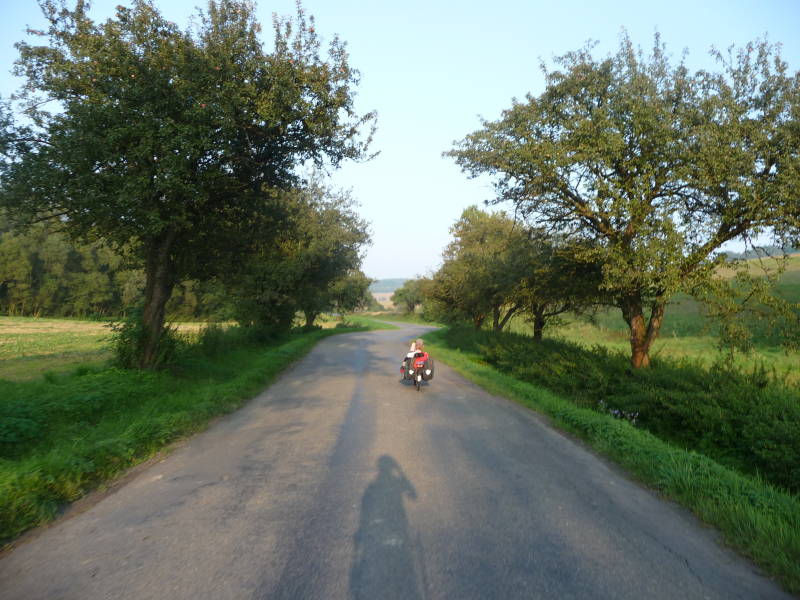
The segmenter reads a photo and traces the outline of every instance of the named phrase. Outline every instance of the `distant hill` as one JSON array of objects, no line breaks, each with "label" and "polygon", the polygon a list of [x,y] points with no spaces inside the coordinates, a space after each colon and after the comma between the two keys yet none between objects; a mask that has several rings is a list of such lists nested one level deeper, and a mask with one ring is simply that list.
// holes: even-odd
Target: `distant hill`
[{"label": "distant hill", "polygon": [[779,257],[784,253],[791,255],[800,252],[800,249],[790,248],[788,247],[782,248],[775,246],[767,246],[765,247],[757,247],[742,253],[732,252],[726,252],[727,260],[753,259],[754,258],[770,256],[775,256]]},{"label": "distant hill", "polygon": [[388,293],[392,293],[403,285],[408,279],[404,278],[397,278],[395,279],[381,279],[376,281],[370,285],[369,290],[374,294],[381,293],[383,294]]}]

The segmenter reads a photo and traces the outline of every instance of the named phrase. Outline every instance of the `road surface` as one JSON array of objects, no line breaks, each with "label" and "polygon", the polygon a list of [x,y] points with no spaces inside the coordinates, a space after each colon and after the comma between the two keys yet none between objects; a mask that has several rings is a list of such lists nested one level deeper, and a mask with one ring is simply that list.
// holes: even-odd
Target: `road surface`
[{"label": "road surface", "polygon": [[549,428],[541,417],[505,400],[492,397],[439,363],[434,380],[419,392],[399,381],[399,364],[409,341],[425,329],[406,325],[402,330],[340,335],[328,338],[243,409],[221,420],[130,480],[86,511],[55,524],[0,559],[0,598],[5,599],[358,599],[382,600],[524,598],[583,599],[714,599],[789,598],[751,565],[719,545],[715,532],[699,524],[689,513],[647,491],[573,440]]}]

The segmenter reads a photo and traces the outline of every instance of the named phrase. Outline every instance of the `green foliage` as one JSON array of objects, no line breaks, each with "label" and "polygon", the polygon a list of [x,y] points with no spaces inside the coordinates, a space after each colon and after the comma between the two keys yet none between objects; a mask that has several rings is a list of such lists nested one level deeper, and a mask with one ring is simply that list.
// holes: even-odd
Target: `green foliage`
[{"label": "green foliage", "polygon": [[342,315],[346,313],[362,309],[368,309],[383,310],[377,302],[369,291],[369,285],[373,281],[360,271],[355,271],[332,281],[329,287],[332,309]]},{"label": "green foliage", "polygon": [[420,279],[411,279],[404,281],[403,285],[393,293],[390,300],[395,306],[399,306],[407,313],[413,313],[418,305],[422,303],[424,299],[423,288],[424,284],[424,280]]},{"label": "green foliage", "polygon": [[477,328],[490,321],[493,330],[502,330],[513,316],[523,315],[534,324],[535,338],[540,339],[546,325],[555,325],[558,316],[568,311],[578,312],[600,301],[601,293],[599,289],[601,278],[599,266],[576,259],[576,248],[565,244],[563,239],[529,227],[524,223],[501,212],[487,213],[473,206],[466,209],[451,229],[454,238],[443,253],[443,264],[423,290],[427,302],[425,309],[433,319],[454,323],[467,321]]},{"label": "green foliage", "polygon": [[343,43],[335,37],[324,57],[316,30],[299,6],[296,20],[275,18],[273,52],[263,50],[251,1],[211,0],[193,30],[183,31],[163,17],[149,0],[135,0],[131,8],[118,5],[115,17],[101,24],[92,22],[82,1],[72,10],[44,1],[41,6],[49,24],[42,45],[20,42],[16,72],[27,80],[21,95],[36,135],[3,166],[0,201],[18,221],[30,220],[45,215],[62,216],[61,223],[78,237],[101,238],[118,247],[129,245],[144,266],[145,282],[143,321],[150,334],[139,358],[140,366],[151,366],[157,357],[165,307],[176,283],[188,279],[210,279],[239,265],[253,242],[281,228],[281,212],[274,202],[273,190],[298,184],[297,166],[307,162],[337,166],[344,160],[365,157],[367,141],[359,133],[373,121],[373,115],[357,116],[352,105],[357,73],[349,66]]},{"label": "green foliage", "polygon": [[705,454],[745,473],[758,473],[769,481],[796,493],[800,490],[800,395],[797,388],[783,385],[762,367],[747,372],[721,362],[709,369],[687,361],[657,360],[653,369],[632,371],[625,355],[600,346],[589,349],[577,344],[551,339],[536,343],[529,336],[454,328],[432,334],[428,338],[479,356],[485,362],[517,379],[539,385],[583,407],[630,419],[635,416],[636,424],[661,438]]},{"label": "green foliage", "polygon": [[450,315],[451,320],[467,320],[477,328],[488,318],[493,320],[494,329],[502,328],[507,320],[521,307],[517,296],[522,280],[528,273],[527,255],[528,239],[526,229],[501,212],[489,214],[472,205],[464,210],[460,218],[450,229],[454,239],[443,252],[444,262],[424,291],[426,298],[441,306],[440,312]]},{"label": "green foliage", "polygon": [[702,454],[678,448],[627,422],[587,408],[582,408],[538,386],[520,381],[489,366],[474,352],[479,351],[474,332],[465,331],[464,336],[443,340],[449,334],[437,332],[426,336],[428,347],[438,358],[492,393],[505,396],[550,416],[555,425],[577,434],[597,450],[624,466],[648,485],[692,510],[702,519],[722,531],[727,543],[740,550],[781,581],[790,592],[800,593],[800,504],[797,497],[786,494],[757,478],[745,477],[716,463]]},{"label": "green foliage", "polygon": [[370,280],[359,271],[362,248],[370,242],[367,224],[355,213],[352,199],[345,193],[335,193],[316,181],[307,186],[295,189],[281,197],[285,211],[282,229],[253,247],[253,251],[240,268],[224,281],[233,293],[234,315],[239,322],[253,327],[280,332],[290,329],[296,311],[302,311],[306,318],[306,325],[311,327],[319,314],[328,311],[348,312],[362,305]]},{"label": "green foliage", "polygon": [[[150,332],[144,325],[142,315],[142,307],[138,306],[131,309],[121,321],[111,325],[112,334],[111,339],[115,355],[115,363],[118,367],[126,369],[139,368],[139,359]],[[186,343],[173,327],[165,326],[160,333],[161,339],[156,355],[149,368],[160,369],[168,367],[174,364],[181,346]]]},{"label": "green foliage", "polygon": [[[144,299],[145,274],[126,253],[114,250],[102,240],[85,243],[70,239],[59,225],[53,222],[37,223],[23,230],[14,230],[0,218],[0,314],[26,316],[58,316],[106,319],[123,314]],[[209,281],[186,280],[178,283],[166,307],[167,316],[173,320],[224,319],[229,318],[229,301],[219,282]]]},{"label": "green foliage", "polygon": [[673,64],[657,36],[650,56],[636,50],[626,34],[617,53],[602,60],[594,59],[590,46],[556,60],[562,70],[547,72],[545,92],[516,103],[496,122],[486,122],[448,153],[472,176],[494,176],[499,201],[514,202],[516,210],[544,227],[580,242],[578,258],[602,266],[602,287],[623,314],[630,331],[632,367],[649,365],[649,348],[658,335],[666,304],[677,291],[689,292],[709,281],[724,258],[718,251],[725,242],[738,238],[745,240],[769,229],[797,226],[796,198],[800,195],[800,129],[797,125],[800,103],[800,78],[790,73],[777,48],[762,40],[728,56],[717,54],[722,71],[690,73],[682,63]]}]

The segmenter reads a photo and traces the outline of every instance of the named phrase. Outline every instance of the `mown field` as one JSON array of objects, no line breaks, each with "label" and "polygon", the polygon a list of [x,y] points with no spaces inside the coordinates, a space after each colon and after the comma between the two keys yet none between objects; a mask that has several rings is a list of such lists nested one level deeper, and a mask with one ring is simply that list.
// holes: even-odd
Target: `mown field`
[{"label": "mown field", "polygon": [[21,317],[0,317],[0,379],[20,381],[34,379],[49,371],[62,371],[81,365],[97,365],[107,361],[110,356],[108,341],[111,332],[105,323],[74,320]]},{"label": "mown field", "polygon": [[[0,316],[0,378],[12,381],[30,381],[41,377],[47,373],[63,373],[79,367],[97,367],[108,363],[112,356],[110,341],[112,333],[108,322],[68,319]],[[196,337],[206,323],[173,323],[178,332],[190,340]],[[323,316],[318,323],[324,329],[336,327],[342,319]],[[358,318],[352,317],[348,322],[354,322]]]}]

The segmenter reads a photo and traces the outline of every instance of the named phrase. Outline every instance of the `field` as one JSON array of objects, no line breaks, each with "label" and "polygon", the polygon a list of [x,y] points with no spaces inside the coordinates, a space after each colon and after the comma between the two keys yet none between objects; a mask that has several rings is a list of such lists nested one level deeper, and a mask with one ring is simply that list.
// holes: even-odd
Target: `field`
[{"label": "field", "polygon": [[373,297],[375,298],[377,302],[387,309],[391,310],[394,306],[390,299],[393,296],[394,292],[372,292]]},{"label": "field", "polygon": [[[70,370],[78,366],[99,366],[111,359],[110,339],[112,333],[108,323],[67,319],[0,316],[0,379],[15,381],[26,381],[38,378],[48,372],[56,373]],[[180,332],[189,335],[197,333],[204,324],[198,323],[181,323],[176,325]]]},{"label": "field", "polygon": [[0,317],[0,379],[19,381],[34,379],[42,375],[46,372],[67,370],[79,365],[97,365],[109,360],[111,353],[108,344],[111,331],[105,323],[74,320],[18,317]]},{"label": "field", "polygon": [[[106,364],[112,356],[110,344],[112,332],[108,323],[73,319],[67,319],[0,316],[0,380],[17,381],[30,381],[41,377],[47,373],[55,374],[73,370],[78,367],[96,367]],[[180,333],[192,338],[204,327],[205,323],[174,323]],[[342,323],[341,319],[323,315],[317,322],[324,329],[336,328]],[[376,327],[376,322],[354,316],[347,316],[347,323],[352,325]]]}]

